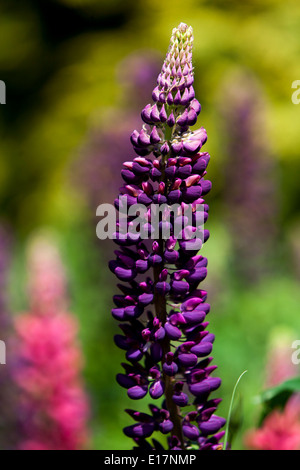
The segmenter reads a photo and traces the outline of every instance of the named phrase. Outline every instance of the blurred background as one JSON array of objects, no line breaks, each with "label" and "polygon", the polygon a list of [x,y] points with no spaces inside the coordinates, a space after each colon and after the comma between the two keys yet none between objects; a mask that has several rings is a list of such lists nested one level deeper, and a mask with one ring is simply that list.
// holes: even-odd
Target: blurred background
[{"label": "blurred background", "polygon": [[[121,182],[119,175],[123,162],[132,157],[129,136],[140,123],[140,111],[148,103],[167,50],[172,29],[182,21],[194,28],[195,93],[202,106],[199,123],[208,130],[208,142],[205,149],[212,157],[208,173],[214,187],[207,201],[211,208],[208,226],[212,236],[203,251],[209,260],[209,276],[205,282],[212,307],[210,330],[215,333],[214,358],[223,381],[220,414],[226,417],[234,384],[244,370],[248,371],[240,384],[232,418],[233,449],[245,449],[245,433],[259,424],[260,408],[255,399],[270,382],[270,356],[274,359],[273,348],[282,348],[274,366],[281,379],[300,373],[291,364],[292,342],[300,338],[300,184],[300,107],[292,103],[292,83],[300,77],[300,3],[295,0],[210,1],[206,0],[167,1],[75,0],[0,0],[0,78],[7,86],[6,105],[0,105],[0,252],[1,286],[0,339],[4,340],[11,323],[35,306],[30,302],[28,253],[34,238],[43,234],[55,241],[67,278],[68,309],[78,324],[78,339],[83,359],[81,375],[91,412],[87,420],[89,447],[93,449],[131,449],[133,443],[121,433],[129,418],[122,410],[133,407],[124,390],[117,385],[115,377],[124,358],[112,341],[118,325],[110,314],[116,281],[106,266],[115,249],[111,243],[96,239],[96,208],[101,203],[112,203]],[[3,412],[5,398],[0,399],[0,435],[7,427]],[[0,366],[0,375],[14,366],[8,350],[6,366]],[[1,383],[9,383],[2,375]]]}]

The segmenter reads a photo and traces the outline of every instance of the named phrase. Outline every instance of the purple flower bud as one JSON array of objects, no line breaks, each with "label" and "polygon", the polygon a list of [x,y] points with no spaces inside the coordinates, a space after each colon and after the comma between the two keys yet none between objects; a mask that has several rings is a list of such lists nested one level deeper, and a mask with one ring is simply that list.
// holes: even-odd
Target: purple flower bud
[{"label": "purple flower bud", "polygon": [[162,259],[160,255],[155,254],[149,257],[149,262],[150,266],[160,265],[162,263]]},{"label": "purple flower bud", "polygon": [[195,354],[189,353],[181,353],[178,355],[178,359],[181,365],[182,365],[185,367],[193,367],[197,362],[197,357]]},{"label": "purple flower bud", "polygon": [[201,311],[202,310],[198,311],[198,309],[193,310],[195,311],[189,312],[184,312],[184,317],[187,323],[196,323],[194,324],[202,323],[206,316],[205,312]]},{"label": "purple flower bud", "polygon": [[202,195],[205,195],[209,193],[212,187],[212,183],[210,181],[206,180],[203,180],[201,181]]},{"label": "purple flower bud", "polygon": [[190,106],[194,109],[198,116],[200,114],[201,110],[201,104],[197,101],[199,100],[193,99],[190,104]]},{"label": "purple flower bud", "polygon": [[133,379],[124,374],[117,374],[116,378],[119,385],[123,387],[128,389],[134,387],[135,385],[135,383]]},{"label": "purple flower bud", "polygon": [[167,104],[169,105],[173,105],[173,96],[171,92],[169,92],[167,96]]},{"label": "purple flower bud", "polygon": [[165,322],[165,330],[168,337],[173,340],[177,340],[181,338],[182,334],[181,330],[167,322],[166,324]]},{"label": "purple flower bud", "polygon": [[129,361],[136,362],[141,360],[143,356],[143,353],[138,349],[133,348],[128,351],[127,351],[126,355],[126,359]]},{"label": "purple flower bud", "polygon": [[162,341],[160,340],[164,339],[165,335],[165,329],[164,327],[160,327],[154,334],[155,341]]},{"label": "purple flower bud", "polygon": [[192,271],[191,272],[187,277],[188,282],[192,283],[196,283],[198,284],[204,280],[206,278],[207,274],[207,268],[200,268]]},{"label": "purple flower bud", "polygon": [[184,436],[193,441],[197,440],[197,439],[200,435],[199,429],[196,426],[189,423],[185,423],[182,427]]},{"label": "purple flower bud", "polygon": [[225,425],[226,421],[224,418],[219,417],[215,415],[214,415],[207,421],[199,423],[199,428],[202,434],[205,436],[217,433],[221,428]]},{"label": "purple flower bud", "polygon": [[171,285],[171,287],[173,295],[182,295],[180,296],[186,295],[189,291],[189,285],[187,282],[183,281],[173,281]]},{"label": "purple flower bud", "polygon": [[174,388],[174,393],[172,398],[173,400],[178,406],[183,407],[187,406],[189,400],[187,395],[186,394],[182,392],[183,386],[184,385],[183,382],[177,382]]},{"label": "purple flower bud", "polygon": [[147,306],[153,302],[154,296],[151,292],[150,294],[145,293],[141,295],[140,295],[138,299],[139,300],[139,304],[143,306]]},{"label": "purple flower bud", "polygon": [[184,407],[188,405],[189,398],[188,397],[185,393],[181,392],[179,393],[174,393],[173,397],[172,398],[174,402],[175,403],[180,407]]},{"label": "purple flower bud", "polygon": [[140,424],[135,424],[131,426],[124,428],[124,433],[127,437],[136,438],[145,438],[149,437],[153,434],[155,427],[154,428],[154,423],[142,423]]},{"label": "purple flower bud", "polygon": [[212,349],[213,348],[211,343],[207,342],[203,342],[196,345],[191,348],[191,352],[195,354],[199,357],[204,357],[211,353]]},{"label": "purple flower bud", "polygon": [[165,295],[169,292],[170,292],[171,288],[169,283],[165,282],[158,282],[155,287],[155,289],[158,294]]},{"label": "purple flower bud", "polygon": [[171,146],[173,153],[176,155],[180,154],[181,150],[182,152],[183,147],[183,143],[180,141],[174,141]]},{"label": "purple flower bud", "polygon": [[219,388],[221,384],[221,380],[218,378],[210,377],[200,382],[193,384],[192,383],[189,387],[190,392],[197,397],[211,392],[218,389]]},{"label": "purple flower bud", "polygon": [[172,111],[169,116],[167,120],[167,123],[169,127],[173,127],[174,126],[176,121],[175,120],[174,114],[173,111]]},{"label": "purple flower bud", "polygon": [[161,397],[163,395],[164,391],[164,384],[163,382],[159,380],[150,385],[149,389],[149,393],[150,395],[153,399],[157,399]]},{"label": "purple flower bud", "polygon": [[174,360],[174,354],[170,352],[166,356],[165,362],[163,364],[163,370],[166,375],[170,376],[174,376],[177,374],[178,370],[178,366]]},{"label": "purple flower bud", "polygon": [[164,253],[164,260],[168,263],[172,263],[172,264],[176,263],[179,258],[179,252],[177,251],[172,251],[166,250]]},{"label": "purple flower bud", "polygon": [[188,125],[189,115],[187,108],[183,113],[177,120],[177,124],[182,127],[186,127]]},{"label": "purple flower bud", "polygon": [[196,185],[198,186],[193,186],[185,188],[182,192],[184,202],[188,203],[192,202],[200,197],[202,193],[202,186]]},{"label": "purple flower bud", "polygon": [[181,105],[186,106],[189,102],[189,92],[187,88],[186,87],[181,97]]},{"label": "purple flower bud", "polygon": [[183,312],[188,311],[186,312],[192,311],[199,305],[202,303],[202,299],[197,297],[192,297],[188,299],[181,305],[181,311]]},{"label": "purple flower bud", "polygon": [[147,385],[141,386],[137,385],[128,389],[127,393],[129,397],[130,398],[134,400],[138,400],[146,396],[148,392],[148,387]]},{"label": "purple flower bud", "polygon": [[191,175],[192,171],[192,166],[190,165],[186,165],[184,166],[179,168],[177,172],[177,175],[178,177],[183,179],[189,177]]},{"label": "purple flower bud", "polygon": [[160,121],[160,115],[157,104],[155,104],[152,108],[150,113],[151,121],[155,123],[161,122]]},{"label": "purple flower bud", "polygon": [[150,136],[148,135],[144,129],[140,132],[138,139],[138,145],[140,145],[142,147],[146,147],[150,145]]},{"label": "purple flower bud", "polygon": [[[214,336],[206,330],[208,323],[204,321],[211,308],[206,302],[207,294],[199,285],[207,276],[207,259],[197,253],[210,235],[202,226],[206,222],[209,209],[203,197],[211,190],[211,183],[204,179],[210,156],[200,151],[208,138],[204,127],[192,132],[189,127],[195,125],[201,110],[201,105],[195,98],[192,53],[193,38],[192,29],[182,23],[172,33],[170,47],[152,94],[154,103],[145,106],[141,114],[144,124],[141,131],[134,131],[130,138],[134,152],[139,156],[124,163],[121,174],[125,183],[119,190],[122,197],[115,201],[115,207],[122,214],[127,214],[127,208],[140,203],[147,207],[146,219],[140,223],[143,235],[148,236],[149,240],[142,241],[143,236],[134,232],[136,228],[132,217],[123,228],[121,216],[118,220],[115,241],[120,248],[115,252],[116,260],[109,263],[109,269],[125,284],[119,285],[122,295],[114,295],[113,317],[120,322],[122,334],[114,336],[115,344],[125,352],[127,362],[123,366],[126,372],[117,376],[118,384],[125,388],[129,397],[134,400],[143,399],[148,393],[154,401],[164,396],[164,410],[150,404],[151,415],[131,410],[126,411],[137,423],[124,429],[124,433],[143,448],[159,448],[158,444],[149,444],[146,440],[155,430],[168,435],[169,448],[173,450],[185,449],[193,441],[199,445],[199,449],[217,449],[224,420],[215,415],[219,400],[209,400],[210,392],[218,389],[221,383],[220,378],[210,377],[216,366],[210,365]],[[151,217],[151,204],[165,205],[158,223],[158,235]],[[179,409],[193,403],[196,410],[182,417]],[[200,221],[196,210],[199,204],[205,207]],[[190,403],[185,388],[195,397]],[[179,204],[173,213],[168,206]],[[154,241],[154,235],[160,239]]]},{"label": "purple flower bud", "polygon": [[159,99],[159,88],[158,86],[153,90],[152,94],[152,98],[154,102],[157,102]]},{"label": "purple flower bud", "polygon": [[[150,124],[152,122],[151,117],[151,112],[152,108],[151,104],[148,104],[143,110],[141,114],[141,116],[144,122],[148,124]],[[137,143],[136,141],[135,144]]]},{"label": "purple flower bud", "polygon": [[163,156],[164,155],[165,155],[169,153],[170,149],[170,148],[167,142],[163,142],[165,143],[161,146],[160,150]]},{"label": "purple flower bud", "polygon": [[168,196],[168,200],[169,204],[173,205],[174,204],[178,203],[180,201],[182,194],[183,193],[179,190],[173,190],[175,191],[171,191]]},{"label": "purple flower bud", "polygon": [[188,113],[187,125],[192,126],[196,124],[198,116],[196,112],[193,108],[190,108],[189,112]]},{"label": "purple flower bud", "polygon": [[158,424],[160,432],[162,432],[162,434],[167,434],[173,430],[174,425],[172,421],[168,419],[165,420]]}]

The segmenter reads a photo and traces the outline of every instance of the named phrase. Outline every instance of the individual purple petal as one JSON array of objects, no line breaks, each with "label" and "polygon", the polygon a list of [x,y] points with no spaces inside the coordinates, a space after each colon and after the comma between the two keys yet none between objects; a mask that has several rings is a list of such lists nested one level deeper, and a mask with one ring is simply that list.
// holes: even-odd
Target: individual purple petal
[{"label": "individual purple petal", "polygon": [[212,183],[208,180],[203,180],[201,181],[202,195],[205,195],[209,193],[212,187]]},{"label": "individual purple petal", "polygon": [[167,112],[166,114],[165,106],[163,105],[160,111],[159,117],[161,122],[163,123],[167,121],[168,117]]},{"label": "individual purple petal", "polygon": [[178,177],[183,179],[189,177],[191,174],[193,169],[192,166],[187,164],[181,167],[177,170],[177,175]]},{"label": "individual purple petal", "polygon": [[182,334],[181,330],[178,328],[172,325],[168,322],[166,322],[164,327],[167,335],[170,339],[175,340],[177,340],[181,338]]},{"label": "individual purple petal", "polygon": [[190,108],[189,113],[188,111],[187,124],[190,126],[192,126],[196,124],[198,116],[196,112],[193,108]]},{"label": "individual purple petal", "polygon": [[115,274],[118,278],[119,279],[123,281],[132,281],[136,276],[136,272],[132,269],[126,269],[121,267],[117,267],[114,271]]},{"label": "individual purple petal", "polygon": [[195,354],[189,353],[182,353],[178,355],[178,359],[181,365],[182,365],[185,367],[193,367],[197,362],[197,357]]},{"label": "individual purple petal", "polygon": [[133,306],[129,306],[125,308],[125,314],[127,318],[127,319],[132,318],[137,318],[143,313],[143,309],[141,307],[134,305]]},{"label": "individual purple petal", "polygon": [[189,274],[191,275],[187,276],[187,278],[188,282],[198,283],[202,282],[207,276],[207,269],[205,268],[198,268],[200,269],[196,269]]},{"label": "individual purple petal", "polygon": [[192,297],[183,302],[181,306],[181,310],[182,312],[186,312],[193,311],[196,307],[202,303],[202,299],[197,297]]},{"label": "individual purple petal", "polygon": [[193,441],[197,440],[197,439],[200,435],[199,429],[196,426],[189,423],[185,423],[184,425],[183,423],[182,429],[184,436]]},{"label": "individual purple petal", "polygon": [[149,388],[149,392],[150,396],[154,399],[157,399],[161,397],[164,393],[164,384],[163,382],[159,380],[151,384]]},{"label": "individual purple petal", "polygon": [[173,430],[174,426],[173,422],[167,418],[160,423],[158,425],[160,432],[162,432],[162,434],[167,434]]},{"label": "individual purple petal", "polygon": [[161,122],[160,121],[160,114],[156,103],[152,108],[150,113],[151,121],[155,123]]},{"label": "individual purple petal", "polygon": [[172,150],[173,151],[175,155],[180,154],[181,150],[182,152],[183,147],[183,143],[180,141],[174,141],[171,146]]},{"label": "individual purple petal", "polygon": [[202,342],[192,347],[190,351],[195,354],[199,357],[203,357],[209,355],[211,352],[213,347],[211,343],[207,342]]},{"label": "individual purple petal", "polygon": [[162,263],[162,259],[160,255],[155,254],[155,255],[150,256],[149,258],[149,262],[151,266],[160,265]]},{"label": "individual purple petal", "polygon": [[196,185],[197,186],[192,186],[187,188],[183,190],[182,189],[183,199],[186,203],[192,202],[200,197],[202,193],[202,186]]},{"label": "individual purple petal", "polygon": [[169,363],[165,362],[163,365],[163,370],[166,375],[171,376],[175,376],[177,374],[178,370],[178,365],[174,362]]},{"label": "individual purple petal", "polygon": [[[141,115],[141,116],[144,122],[150,124],[152,122],[151,117],[151,111],[152,107],[151,104],[149,104],[142,110]],[[137,143],[136,141],[135,144]]]},{"label": "individual purple petal", "polygon": [[160,341],[164,339],[165,335],[165,329],[164,327],[161,327],[154,333],[154,337],[155,341]]},{"label": "individual purple petal", "polygon": [[172,111],[167,120],[167,123],[169,127],[173,127],[175,124],[175,118],[173,113]]},{"label": "individual purple petal", "polygon": [[127,376],[127,375],[118,373],[120,374],[117,374],[116,379],[119,385],[123,387],[128,389],[133,387],[135,386],[135,382],[132,378]]},{"label": "individual purple petal", "polygon": [[153,129],[150,135],[150,140],[152,144],[156,144],[160,142],[160,140],[161,140],[157,130],[156,127],[153,127]]},{"label": "individual purple petal", "polygon": [[188,405],[189,398],[188,397],[185,393],[181,392],[179,392],[173,394],[172,399],[177,406],[184,407]]},{"label": "individual purple petal", "polygon": [[126,318],[125,309],[123,308],[112,309],[112,316],[117,320],[122,321],[126,320]]},{"label": "individual purple petal", "polygon": [[148,260],[138,260],[136,263],[135,268],[138,274],[139,273],[144,273],[148,270],[149,266]]},{"label": "individual purple petal", "polygon": [[172,190],[174,191],[169,192],[168,197],[168,201],[170,205],[175,204],[179,202],[181,198],[182,194],[182,192],[178,189],[176,190]]},{"label": "individual purple petal", "polygon": [[142,350],[133,348],[128,351],[127,351],[126,355],[126,359],[129,361],[136,362],[141,360],[143,356]]},{"label": "individual purple petal", "polygon": [[134,438],[146,438],[150,437],[153,433],[155,428],[154,423],[141,423],[139,424],[135,424],[124,428],[124,433],[127,437]]},{"label": "individual purple petal", "polygon": [[200,382],[189,385],[189,389],[192,394],[196,396],[200,396],[204,394],[206,394],[218,389],[220,387],[221,383],[221,379],[217,378],[210,377]]},{"label": "individual purple petal", "polygon": [[194,99],[193,99],[190,104],[190,106],[194,109],[198,116],[200,114],[201,110],[201,105],[198,100]]},{"label": "individual purple petal", "polygon": [[162,295],[166,295],[171,289],[170,284],[166,282],[158,282],[155,287],[156,292]]},{"label": "individual purple petal", "polygon": [[145,293],[141,295],[140,295],[138,299],[140,304],[143,306],[146,306],[152,303],[154,298],[153,294],[151,293],[149,294]]},{"label": "individual purple petal", "polygon": [[171,286],[173,294],[178,295],[186,295],[189,291],[189,285],[187,282],[183,281],[173,281]]},{"label": "individual purple petal", "polygon": [[206,316],[205,312],[201,311],[201,310],[199,311],[195,309],[194,311],[190,312],[187,311],[183,313],[185,319],[187,323],[192,323],[196,324],[198,323],[202,323]]},{"label": "individual purple petal", "polygon": [[207,164],[206,160],[202,158],[200,158],[193,166],[193,172],[200,174],[204,171],[206,170]]}]

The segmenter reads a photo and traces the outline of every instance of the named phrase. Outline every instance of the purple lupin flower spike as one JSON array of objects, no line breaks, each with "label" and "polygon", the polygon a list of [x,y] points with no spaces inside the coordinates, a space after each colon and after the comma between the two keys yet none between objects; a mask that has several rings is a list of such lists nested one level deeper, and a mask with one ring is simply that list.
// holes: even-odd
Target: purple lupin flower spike
[{"label": "purple lupin flower spike", "polygon": [[[202,198],[211,190],[211,183],[204,178],[210,157],[202,148],[208,138],[203,128],[191,132],[190,127],[196,123],[201,107],[195,98],[192,59],[193,29],[182,23],[173,30],[170,47],[152,95],[153,102],[146,105],[141,114],[144,124],[140,131],[135,130],[130,137],[137,156],[123,165],[122,176],[125,183],[120,192],[121,198],[115,200],[115,207],[122,213],[125,201],[129,207],[139,203],[150,209],[151,204],[164,205],[159,238],[154,241],[142,241],[141,237],[131,233],[132,221],[127,222],[126,234],[122,232],[120,223],[115,242],[119,245],[115,260],[110,262],[110,268],[120,281],[121,294],[114,297],[115,307],[112,312],[113,317],[120,322],[121,333],[115,336],[115,344],[126,352],[126,363],[122,364],[124,372],[117,375],[117,382],[127,390],[128,397],[136,401],[148,395],[154,400],[163,399],[162,408],[150,404],[151,415],[128,410],[129,415],[138,423],[125,428],[124,433],[135,440],[136,444],[145,448],[152,448],[147,440],[156,430],[168,436],[169,449],[186,449],[192,443],[202,449],[216,449],[220,447],[219,441],[224,434],[221,430],[226,421],[215,414],[220,400],[210,398],[210,394],[220,387],[221,380],[212,375],[216,367],[211,365],[212,359],[211,354],[214,336],[207,331],[206,317],[211,309],[206,301],[207,293],[198,286],[207,276],[207,259],[198,254],[202,244],[209,238],[209,233],[202,226],[198,236],[194,238],[188,235],[199,229],[199,222],[194,212],[198,204],[203,206],[203,223],[208,218],[208,207]],[[175,229],[185,218],[187,210],[193,208],[192,226],[185,227],[180,238]],[[151,236],[154,230],[148,219],[143,228]],[[178,204],[182,211],[171,214],[169,209],[172,204]],[[171,236],[163,237],[161,230],[168,228]],[[185,413],[186,405],[194,405],[194,411]],[[161,445],[153,440],[154,448],[159,449]]]}]

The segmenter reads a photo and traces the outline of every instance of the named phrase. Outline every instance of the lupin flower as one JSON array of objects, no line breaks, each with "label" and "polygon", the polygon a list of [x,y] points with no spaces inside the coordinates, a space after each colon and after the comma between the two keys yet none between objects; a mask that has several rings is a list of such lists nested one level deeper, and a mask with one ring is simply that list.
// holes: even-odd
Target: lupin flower
[{"label": "lupin flower", "polygon": [[[195,125],[202,106],[195,98],[192,59],[193,31],[183,23],[173,30],[170,47],[152,95],[153,102],[146,105],[141,114],[144,124],[140,131],[136,130],[131,134],[131,142],[137,156],[123,165],[122,176],[125,183],[115,204],[121,216],[126,207],[142,204],[148,209],[148,216],[153,205],[163,206],[158,239],[143,241],[140,235],[132,232],[132,220],[127,220],[124,234],[120,217],[115,239],[119,249],[115,252],[116,259],[110,262],[110,269],[120,281],[119,287],[121,294],[114,297],[115,307],[112,312],[113,317],[120,322],[122,334],[115,336],[115,344],[126,352],[126,363],[122,364],[124,372],[117,375],[118,384],[127,389],[128,396],[135,401],[148,395],[155,400],[163,398],[162,408],[150,404],[151,415],[130,411],[130,415],[137,423],[124,429],[125,434],[134,439],[137,445],[147,448],[161,448],[160,444],[153,440],[151,445],[147,440],[156,430],[168,436],[169,449],[187,449],[192,443],[202,449],[219,449],[225,420],[215,414],[220,400],[210,398],[210,394],[220,387],[221,380],[213,375],[216,366],[211,365],[212,359],[211,354],[214,336],[208,332],[206,318],[210,310],[206,292],[198,287],[207,275],[207,259],[197,253],[209,236],[209,232],[203,229],[203,223],[207,220],[209,207],[205,204],[204,197],[211,189],[211,183],[205,179],[206,170],[210,157],[202,148],[208,138],[204,127],[193,132],[189,127]],[[150,240],[155,230],[149,217],[143,227]],[[182,225],[190,208],[193,215],[190,226]],[[196,216],[197,204],[203,207],[201,225]],[[179,211],[172,214],[169,207],[175,204],[179,204]],[[194,411],[185,414],[185,406],[194,405]],[[170,230],[169,237],[162,236],[163,228]],[[174,230],[179,226],[184,227],[182,231]],[[196,230],[199,236],[193,237]]]},{"label": "lupin flower", "polygon": [[87,424],[89,408],[87,399],[80,376],[81,372],[82,360],[80,349],[76,339],[77,331],[77,325],[74,319],[66,310],[67,305],[65,275],[61,261],[55,247],[47,241],[42,241],[34,244],[29,263],[30,280],[29,289],[31,308],[30,313],[21,315],[16,320],[17,345],[15,379],[20,391],[19,415],[22,432],[21,450],[79,450],[85,447],[87,443]]},{"label": "lupin flower", "polygon": [[287,450],[291,451],[300,450],[300,411],[299,396],[292,396],[288,401],[283,409],[273,409],[264,420],[262,426],[258,429],[252,430],[248,432],[245,438],[245,443],[248,449],[255,450]]}]

